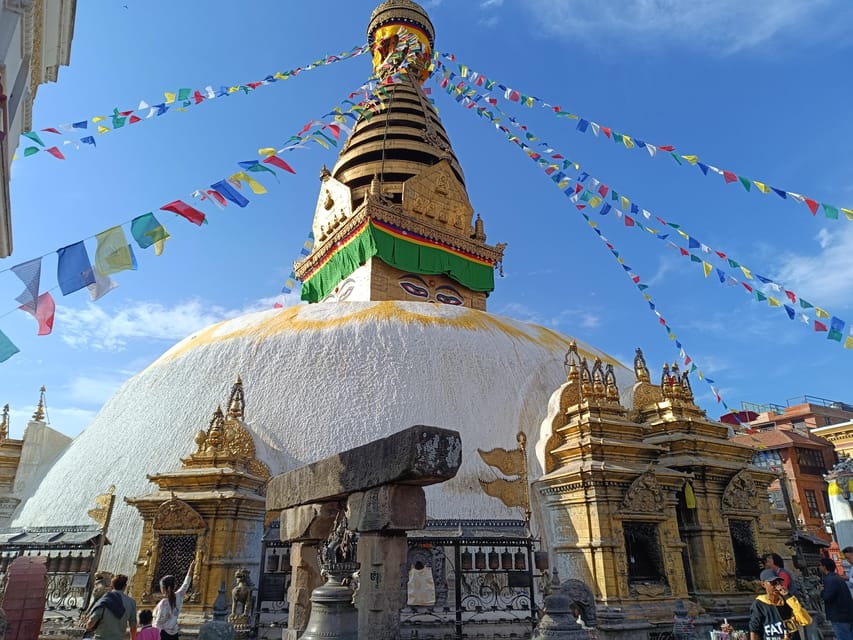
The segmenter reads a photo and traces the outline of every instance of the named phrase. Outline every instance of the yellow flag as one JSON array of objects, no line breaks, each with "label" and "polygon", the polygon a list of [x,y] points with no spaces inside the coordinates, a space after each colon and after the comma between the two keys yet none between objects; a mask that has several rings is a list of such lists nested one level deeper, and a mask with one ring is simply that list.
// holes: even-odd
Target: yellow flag
[{"label": "yellow flag", "polygon": [[276,149],[272,147],[267,147],[269,148],[262,148],[258,149],[258,154],[261,156],[265,156],[263,157],[274,155],[276,154]]},{"label": "yellow flag", "polygon": [[853,349],[853,337],[849,336],[847,336],[844,343],[844,348],[847,349]]},{"label": "yellow flag", "polygon": [[103,134],[111,130],[107,127],[102,125],[99,125],[98,128],[98,132],[99,134]]},{"label": "yellow flag", "polygon": [[818,307],[815,307],[815,312],[817,316],[817,317],[824,318],[829,318],[830,314],[824,310]]},{"label": "yellow flag", "polygon": [[258,195],[267,193],[267,191],[263,185],[245,172],[238,172],[229,177],[232,179],[245,182],[248,184],[253,193]]},{"label": "yellow flag", "polygon": [[288,76],[287,76],[281,72],[277,72],[273,75],[275,79],[284,80],[288,79]]},{"label": "yellow flag", "polygon": [[618,257],[617,260],[618,263],[620,264],[624,264],[624,259],[622,257]]},{"label": "yellow flag", "polygon": [[849,220],[853,220],[853,210],[845,208],[841,208],[841,211],[846,215]]},{"label": "yellow flag", "polygon": [[630,201],[627,197],[623,196],[620,196],[620,200],[621,208],[626,211],[629,210],[630,206]]},{"label": "yellow flag", "polygon": [[713,268],[711,264],[703,261],[703,268],[705,277],[707,278],[711,272]]},{"label": "yellow flag", "polygon": [[599,225],[595,222],[591,220],[589,220],[588,223],[590,227],[595,228]]},{"label": "yellow flag", "polygon": [[767,185],[761,182],[753,180],[753,184],[763,193],[769,193],[771,190]]},{"label": "yellow flag", "polygon": [[630,149],[635,147],[635,144],[632,139],[628,136],[623,134],[622,139],[623,143],[626,148]]},{"label": "yellow flag", "polygon": [[166,99],[164,103],[169,104],[175,102],[177,95],[176,93],[165,92],[164,95]]},{"label": "yellow flag", "polygon": [[740,268],[746,278],[752,280],[753,278],[752,274],[751,274],[750,270],[745,267],[741,266]]},{"label": "yellow flag", "polygon": [[682,155],[681,157],[687,161],[692,165],[696,165],[700,158],[696,155]]},{"label": "yellow flag", "polygon": [[127,239],[121,226],[115,226],[96,235],[97,241],[97,246],[95,258],[95,267],[99,275],[105,276],[125,270],[130,270],[133,266],[133,261]]},{"label": "yellow flag", "polygon": [[95,123],[97,123],[106,119],[104,116],[96,116],[92,118],[92,122]]},{"label": "yellow flag", "polygon": [[239,91],[239,86],[232,86],[227,89],[229,94]]},{"label": "yellow flag", "polygon": [[597,207],[601,204],[602,200],[599,196],[592,196],[590,199],[588,204],[593,208]]},{"label": "yellow flag", "polygon": [[780,301],[776,299],[771,296],[768,296],[768,305],[774,307],[778,307],[781,305]]},{"label": "yellow flag", "polygon": [[327,142],[318,136],[311,136],[311,138],[326,149],[329,149],[329,146]]},{"label": "yellow flag", "polygon": [[165,243],[168,238],[164,238],[159,240],[155,241],[154,245],[154,250],[155,256],[160,256],[163,252]]},{"label": "yellow flag", "polygon": [[690,236],[686,233],[683,231],[679,229],[676,229],[677,233],[686,239],[688,239],[689,241]]}]

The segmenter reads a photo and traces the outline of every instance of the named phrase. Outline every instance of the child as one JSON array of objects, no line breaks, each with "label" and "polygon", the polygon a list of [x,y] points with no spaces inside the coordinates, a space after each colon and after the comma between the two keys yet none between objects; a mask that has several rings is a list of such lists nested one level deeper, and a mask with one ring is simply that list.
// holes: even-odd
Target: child
[{"label": "child", "polygon": [[159,640],[160,635],[158,630],[152,626],[153,615],[151,609],[144,609],[139,612],[139,622],[140,628],[137,634],[137,640]]}]

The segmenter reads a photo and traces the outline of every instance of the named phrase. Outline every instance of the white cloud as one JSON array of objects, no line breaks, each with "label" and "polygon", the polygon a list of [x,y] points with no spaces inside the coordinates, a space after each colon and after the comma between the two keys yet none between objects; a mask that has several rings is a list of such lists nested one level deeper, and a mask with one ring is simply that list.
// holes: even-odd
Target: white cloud
[{"label": "white cloud", "polygon": [[799,254],[790,252],[781,255],[781,265],[773,278],[803,296],[812,303],[822,306],[850,306],[853,302],[853,226],[847,224],[836,226],[834,232],[821,229],[814,239],[820,250],[816,252]]},{"label": "white cloud", "polygon": [[[794,32],[804,40],[807,36],[806,31],[818,26],[819,16],[828,7],[849,11],[840,0],[776,0],[772,3],[748,2],[741,0],[613,0],[603,3],[598,0],[527,0],[545,33],[599,43],[631,40],[641,42],[648,46],[680,44],[709,49],[727,54],[759,46],[784,33]],[[829,25],[843,21],[836,18]]]},{"label": "white cloud", "polygon": [[480,5],[481,9],[485,9],[500,8],[503,4],[503,0],[481,0]]},{"label": "white cloud", "polygon": [[554,316],[548,316],[526,305],[519,303],[509,303],[496,312],[499,314],[508,316],[521,321],[546,327],[557,328],[571,332],[575,326],[587,329],[595,329],[601,324],[601,317],[595,313],[585,309],[564,309]]},{"label": "white cloud", "polygon": [[73,348],[85,348],[100,351],[119,351],[124,349],[128,342],[135,340],[151,340],[174,341],[179,340],[204,327],[224,320],[248,313],[272,308],[276,301],[286,306],[298,303],[298,293],[258,300],[240,309],[229,309],[194,299],[169,307],[156,302],[129,303],[127,307],[114,312],[108,312],[100,305],[89,303],[82,309],[73,309],[61,306],[57,308],[57,325],[62,327],[60,334],[63,341]]}]

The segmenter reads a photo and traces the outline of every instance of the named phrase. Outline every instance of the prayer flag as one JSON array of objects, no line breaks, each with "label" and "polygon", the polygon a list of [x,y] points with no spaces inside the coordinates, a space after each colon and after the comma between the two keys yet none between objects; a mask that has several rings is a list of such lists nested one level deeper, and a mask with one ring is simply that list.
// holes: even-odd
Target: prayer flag
[{"label": "prayer flag", "polygon": [[727,184],[728,183],[734,182],[738,180],[738,177],[734,174],[728,171],[723,170],[723,174],[724,178]]},{"label": "prayer flag", "polygon": [[29,131],[21,134],[23,136],[32,140],[38,144],[43,148],[45,146],[38,133],[33,131]]},{"label": "prayer flag", "polygon": [[110,291],[118,286],[116,282],[108,276],[101,276],[96,271],[95,276],[96,282],[87,286],[91,301],[97,301]]},{"label": "prayer flag", "polygon": [[213,189],[223,197],[242,208],[249,204],[249,200],[238,191],[226,180],[222,180],[211,185],[212,190]]},{"label": "prayer flag", "polygon": [[177,200],[160,207],[160,209],[172,212],[183,217],[192,223],[200,226],[205,220],[205,214],[180,200]]},{"label": "prayer flag", "polygon": [[63,160],[65,159],[64,155],[61,152],[56,146],[54,146],[47,149],[45,150],[49,153],[58,159]]},{"label": "prayer flag", "polygon": [[60,289],[63,295],[67,295],[95,282],[94,270],[91,265],[83,240],[57,250],[58,257],[57,278]]},{"label": "prayer flag", "polygon": [[46,292],[39,296],[35,309],[25,305],[18,307],[22,310],[32,315],[37,321],[39,326],[38,335],[47,335],[51,333],[54,321],[55,311],[55,302],[49,292]]},{"label": "prayer flag", "polygon": [[813,215],[816,215],[819,206],[818,202],[808,198],[803,198],[806,204]]},{"label": "prayer flag", "polygon": [[262,160],[263,163],[271,164],[274,166],[294,174],[296,173],[294,169],[287,163],[276,155],[271,155]]},{"label": "prayer flag", "polygon": [[842,334],[845,324],[845,322],[841,319],[833,316],[830,323],[830,329],[828,333],[827,339],[833,340],[841,342]]},{"label": "prayer flag", "polygon": [[115,226],[96,235],[97,245],[95,260],[95,267],[98,274],[104,276],[133,268],[133,261],[124,231],[121,226]]},{"label": "prayer flag", "polygon": [[0,330],[0,362],[4,362],[10,358],[10,357],[19,352],[19,350],[5,334]]},{"label": "prayer flag", "polygon": [[23,307],[27,307],[35,311],[39,294],[41,263],[41,257],[13,266],[10,270],[25,284],[25,290],[15,298]]},{"label": "prayer flag", "polygon": [[235,180],[247,183],[254,194],[259,195],[267,193],[266,188],[259,182],[246,173],[242,171],[236,173],[229,177],[229,179]]},{"label": "prayer flag", "polygon": [[131,233],[136,241],[140,248],[144,249],[149,247],[153,244],[164,241],[170,237],[167,231],[159,222],[156,218],[153,213],[150,212],[134,218],[131,224]]},{"label": "prayer flag", "polygon": [[823,332],[827,331],[827,326],[823,323],[815,319],[814,324],[814,331],[817,332]]}]

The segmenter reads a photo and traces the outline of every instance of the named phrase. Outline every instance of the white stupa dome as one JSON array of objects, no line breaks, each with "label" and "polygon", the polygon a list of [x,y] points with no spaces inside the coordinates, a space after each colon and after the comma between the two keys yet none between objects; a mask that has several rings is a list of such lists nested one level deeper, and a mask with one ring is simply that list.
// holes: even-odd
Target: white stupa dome
[{"label": "white stupa dome", "polygon": [[[108,534],[112,544],[104,549],[100,568],[130,574],[138,552],[142,522],[137,510],[124,503],[123,497],[144,495],[153,489],[145,475],[180,469],[180,459],[195,450],[194,436],[205,427],[218,404],[224,403],[238,374],[242,377],[246,397],[245,422],[254,436],[259,457],[277,474],[420,423],[458,430],[463,438],[463,463],[457,478],[426,490],[430,518],[518,518],[522,515],[483,493],[477,479],[493,476],[475,450],[515,447],[518,430],[527,433],[532,481],[542,473],[542,461],[533,458],[551,394],[565,381],[564,356],[571,338],[549,329],[462,307],[414,302],[339,302],[297,306],[251,314],[208,327],[181,341],[143,371],[126,382],[54,465],[13,524],[20,526],[91,523],[86,516],[95,496],[115,483],[117,499]],[[580,353],[614,364],[621,391],[630,391],[634,374],[605,354],[579,342]]]}]

